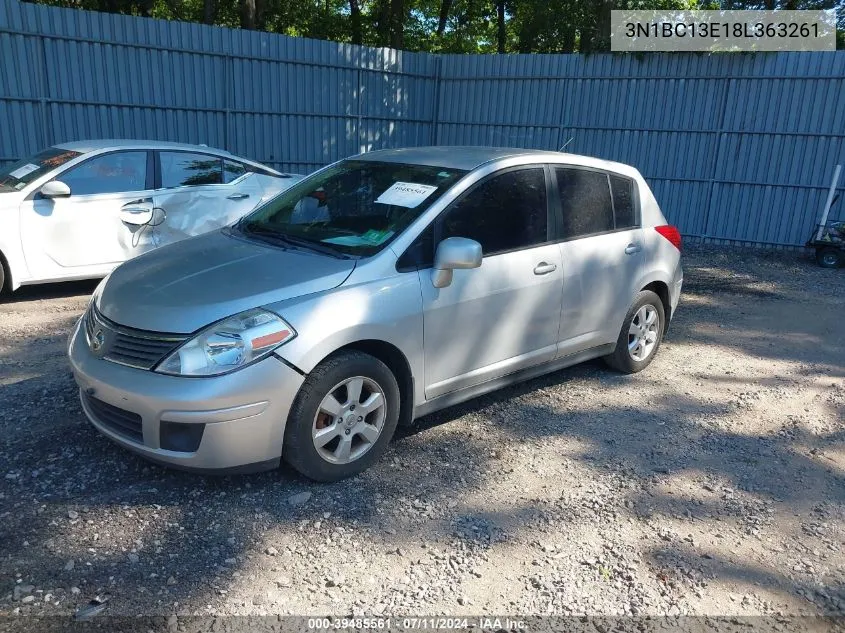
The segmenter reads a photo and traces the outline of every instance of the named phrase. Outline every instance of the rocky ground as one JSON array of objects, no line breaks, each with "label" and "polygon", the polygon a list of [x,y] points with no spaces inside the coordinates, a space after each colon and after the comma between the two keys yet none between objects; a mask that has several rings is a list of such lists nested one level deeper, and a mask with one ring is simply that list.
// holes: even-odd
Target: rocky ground
[{"label": "rocky ground", "polygon": [[824,270],[797,253],[691,248],[685,253],[686,283],[682,305],[656,361],[642,374],[621,377],[596,361],[498,392],[418,421],[414,428],[399,432],[382,462],[363,475],[331,486],[310,483],[287,469],[255,476],[217,478],[170,471],[144,462],[100,437],[84,420],[64,354],[64,340],[95,284],[79,283],[24,289],[0,306],[0,615],[71,614],[94,599],[104,602],[103,615],[151,614],[173,616],[240,614],[363,615],[396,614],[759,615],[844,614],[845,598],[845,271]]}]

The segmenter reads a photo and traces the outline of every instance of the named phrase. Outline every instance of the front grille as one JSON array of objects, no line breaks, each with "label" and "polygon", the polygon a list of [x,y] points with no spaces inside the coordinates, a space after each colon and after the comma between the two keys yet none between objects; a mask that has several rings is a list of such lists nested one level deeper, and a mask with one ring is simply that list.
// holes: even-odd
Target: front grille
[{"label": "front grille", "polygon": [[142,419],[140,415],[120,408],[104,402],[87,394],[83,393],[85,403],[95,419],[104,426],[116,433],[128,439],[143,444]]},{"label": "front grille", "polygon": [[187,339],[184,335],[158,333],[128,328],[114,323],[100,314],[93,303],[86,316],[86,332],[89,346],[93,352],[106,360],[142,369],[151,369]]}]

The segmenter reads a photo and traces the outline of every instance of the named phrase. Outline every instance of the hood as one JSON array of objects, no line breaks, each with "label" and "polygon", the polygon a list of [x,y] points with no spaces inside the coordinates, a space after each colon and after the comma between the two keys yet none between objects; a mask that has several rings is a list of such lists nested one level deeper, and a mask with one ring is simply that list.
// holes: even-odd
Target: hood
[{"label": "hood", "polygon": [[23,193],[16,191],[8,191],[0,189],[0,205],[4,205],[14,203],[23,197]]},{"label": "hood", "polygon": [[343,283],[355,267],[355,260],[346,260],[300,250],[288,250],[216,231],[160,248],[128,261],[117,268],[108,279],[97,298],[97,307],[104,316],[118,324],[143,330],[172,333],[191,333],[213,322],[248,309],[331,289]]}]

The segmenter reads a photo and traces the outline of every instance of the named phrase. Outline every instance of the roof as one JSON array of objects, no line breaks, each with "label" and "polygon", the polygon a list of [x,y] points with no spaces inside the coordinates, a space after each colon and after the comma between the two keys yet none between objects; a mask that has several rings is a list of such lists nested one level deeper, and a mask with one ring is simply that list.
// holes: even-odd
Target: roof
[{"label": "roof", "polygon": [[359,155],[355,159],[384,162],[396,162],[466,170],[471,170],[483,164],[493,160],[518,155],[535,153],[535,150],[489,147],[463,146],[429,146],[407,148],[378,150]]},{"label": "roof", "polygon": [[210,153],[239,160],[278,173],[277,171],[256,161],[234,155],[224,150],[204,145],[199,145],[162,141],[125,139],[99,139],[68,142],[54,145],[56,148],[84,153],[96,151],[116,149],[163,149],[197,151]]},{"label": "roof", "polygon": [[632,173],[636,171],[631,166],[591,157],[552,151],[532,149],[472,146],[429,146],[423,147],[378,150],[358,155],[354,159],[383,162],[394,162],[425,165],[470,171],[486,163],[510,157],[529,156],[541,161],[578,164],[613,170],[622,173]]},{"label": "roof", "polygon": [[86,153],[87,152],[108,149],[143,148],[156,148],[198,150],[211,151],[222,154],[229,154],[223,150],[212,148],[206,146],[171,142],[127,139],[99,139],[97,140],[86,140],[63,143],[55,145],[57,148]]}]

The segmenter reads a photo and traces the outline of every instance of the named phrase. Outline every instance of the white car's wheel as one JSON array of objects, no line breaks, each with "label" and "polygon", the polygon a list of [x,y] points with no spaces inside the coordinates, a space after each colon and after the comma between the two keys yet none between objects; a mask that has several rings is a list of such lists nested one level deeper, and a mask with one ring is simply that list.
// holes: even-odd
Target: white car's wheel
[{"label": "white car's wheel", "polygon": [[0,296],[2,296],[6,290],[6,280],[10,277],[7,272],[5,261],[1,253],[0,255]]}]

